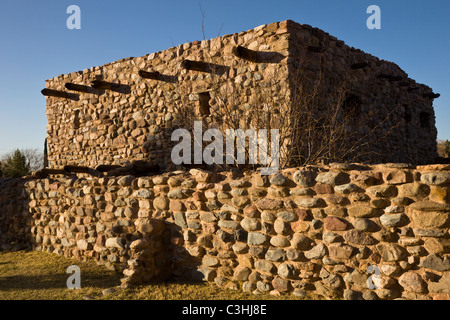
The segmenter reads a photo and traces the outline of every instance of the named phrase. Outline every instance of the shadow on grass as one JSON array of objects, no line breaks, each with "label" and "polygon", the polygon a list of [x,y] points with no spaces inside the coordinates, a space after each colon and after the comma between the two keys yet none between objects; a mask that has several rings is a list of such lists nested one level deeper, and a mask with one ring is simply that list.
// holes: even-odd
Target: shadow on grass
[{"label": "shadow on grass", "polygon": [[[2,277],[0,275],[0,291],[11,290],[18,290],[20,289],[25,290],[56,289],[67,289],[67,279],[72,275],[68,274],[57,274],[53,275],[18,275]],[[83,272],[81,275],[81,288],[89,287],[102,289],[111,287],[120,284],[119,276],[95,276],[87,274],[83,276]]]}]

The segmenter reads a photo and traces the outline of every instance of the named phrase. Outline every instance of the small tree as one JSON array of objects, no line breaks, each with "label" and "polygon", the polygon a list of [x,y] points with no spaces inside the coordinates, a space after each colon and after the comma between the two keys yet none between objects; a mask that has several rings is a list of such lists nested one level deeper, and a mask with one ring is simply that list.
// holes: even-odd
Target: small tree
[{"label": "small tree", "polygon": [[12,156],[8,158],[2,166],[3,176],[8,177],[15,178],[24,176],[30,174],[30,165],[27,161],[25,155],[21,153],[19,149],[17,149]]}]

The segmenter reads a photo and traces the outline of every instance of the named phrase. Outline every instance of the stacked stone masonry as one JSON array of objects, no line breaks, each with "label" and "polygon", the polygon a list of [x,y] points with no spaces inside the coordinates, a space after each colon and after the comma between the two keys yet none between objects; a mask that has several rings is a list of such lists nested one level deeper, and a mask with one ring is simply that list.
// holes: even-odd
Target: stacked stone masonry
[{"label": "stacked stone masonry", "polygon": [[[370,132],[370,158],[357,160],[371,163],[402,162],[421,164],[433,163],[436,156],[436,132],[433,105],[434,94],[428,86],[417,83],[395,64],[378,58],[351,47],[322,30],[288,20],[260,26],[248,31],[227,35],[210,40],[196,41],[140,57],[124,59],[103,65],[55,77],[46,82],[47,89],[69,95],[64,98],[52,96],[47,97],[47,134],[49,167],[61,168],[68,164],[94,167],[101,165],[122,165],[131,160],[145,160],[164,166],[170,166],[171,134],[183,118],[181,111],[188,106],[195,108],[220,108],[219,100],[232,94],[234,107],[242,112],[241,119],[260,102],[261,91],[271,97],[267,108],[276,108],[277,104],[294,99],[296,76],[311,84],[320,76],[322,84],[319,91],[321,108],[327,110],[338,87],[346,84],[351,94],[360,106],[354,121],[356,135],[360,137]],[[234,53],[237,46],[250,50],[257,59],[239,57]],[[207,70],[187,68],[184,60],[206,63]],[[140,71],[159,73],[156,80],[141,76]],[[106,88],[91,86],[94,81],[104,81],[111,86]]]},{"label": "stacked stone masonry", "polygon": [[[314,166],[286,169],[273,176],[262,176],[258,173],[234,171],[214,173],[202,170],[178,171],[155,176],[121,176],[115,177],[59,176],[43,179],[10,179],[0,181],[0,243],[3,249],[31,248],[83,260],[92,259],[112,269],[123,271],[123,285],[168,279],[199,280],[213,282],[222,287],[260,293],[304,295],[310,293],[330,298],[359,299],[450,299],[450,167],[446,165],[415,166],[404,164],[390,164],[369,166],[353,164],[332,164],[328,166]],[[380,272],[380,277],[370,274],[367,269]]]}]

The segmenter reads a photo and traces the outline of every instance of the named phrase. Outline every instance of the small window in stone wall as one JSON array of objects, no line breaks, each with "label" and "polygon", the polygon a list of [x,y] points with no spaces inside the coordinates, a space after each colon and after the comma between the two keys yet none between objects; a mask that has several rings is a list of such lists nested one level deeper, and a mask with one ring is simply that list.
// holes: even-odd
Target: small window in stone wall
[{"label": "small window in stone wall", "polygon": [[362,102],[361,98],[353,94],[351,94],[347,96],[347,98],[343,101],[342,106],[342,108],[345,114],[345,116],[348,116],[352,118],[356,118],[360,116]]},{"label": "small window in stone wall", "polygon": [[211,98],[209,92],[201,92],[203,93],[199,93],[198,108],[198,112],[200,116],[209,116],[211,112],[210,111],[210,106],[209,102]]},{"label": "small window in stone wall", "polygon": [[74,113],[73,127],[74,129],[78,129],[80,126],[80,110],[75,110]]},{"label": "small window in stone wall", "polygon": [[423,128],[430,128],[431,126],[431,117],[430,113],[424,111],[420,113],[419,117],[420,123],[420,127]]}]

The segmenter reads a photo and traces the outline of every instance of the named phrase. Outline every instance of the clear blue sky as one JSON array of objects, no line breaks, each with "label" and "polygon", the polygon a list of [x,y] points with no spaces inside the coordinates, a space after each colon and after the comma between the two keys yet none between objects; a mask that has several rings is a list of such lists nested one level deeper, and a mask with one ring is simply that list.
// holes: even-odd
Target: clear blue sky
[{"label": "clear blue sky", "polygon": [[[0,4],[0,155],[15,148],[42,148],[46,133],[45,99],[39,91],[45,87],[45,80],[55,76],[96,66],[131,56],[135,57],[162,50],[187,42],[203,39],[201,24],[202,20],[199,3],[206,13],[205,26],[207,38],[248,30],[262,24],[289,19],[323,29],[350,45],[383,59],[395,62],[415,80],[428,85],[442,96],[434,102],[439,139],[450,139],[450,93],[448,88],[450,67],[450,0],[314,0],[277,1],[195,0],[162,1],[142,0],[119,1],[115,0],[18,0],[12,1],[2,0]],[[67,7],[72,4],[81,7],[81,30],[70,30],[66,27]],[[381,30],[370,30],[366,27],[367,7],[374,4],[381,8]]]}]

